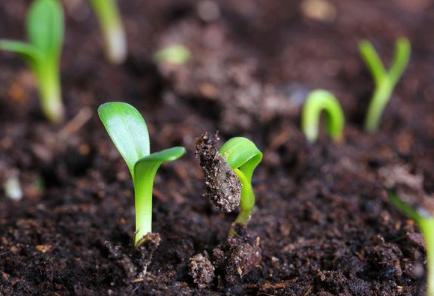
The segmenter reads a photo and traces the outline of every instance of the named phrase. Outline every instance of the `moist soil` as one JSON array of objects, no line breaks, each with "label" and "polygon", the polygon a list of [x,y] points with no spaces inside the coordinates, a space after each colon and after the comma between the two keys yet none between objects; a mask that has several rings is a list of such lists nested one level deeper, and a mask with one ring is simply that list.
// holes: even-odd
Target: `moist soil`
[{"label": "moist soil", "polygon": [[[390,295],[425,295],[424,241],[415,225],[391,206],[387,196],[388,185],[400,183],[428,199],[434,192],[434,70],[434,4],[431,0],[309,1],[120,1],[129,41],[129,58],[122,66],[109,65],[103,57],[98,27],[86,1],[65,1],[66,33],[62,63],[62,82],[67,118],[64,124],[53,127],[41,116],[31,74],[19,58],[8,53],[0,53],[0,182],[18,178],[23,194],[22,200],[13,201],[2,191],[0,198],[0,295]],[[184,145],[189,152],[180,160],[163,166],[158,172],[155,183],[153,209],[153,241],[136,250],[131,247],[134,228],[133,188],[126,166],[109,140],[95,112],[98,105],[111,99],[130,102],[141,111],[148,123],[153,151],[176,145]],[[195,153],[196,140],[206,131],[213,136],[217,130],[222,142],[233,136],[247,136],[264,152],[264,160],[255,172],[254,183],[257,205],[249,225],[228,240],[227,233],[237,214],[220,212],[205,196],[205,177]],[[389,62],[395,38],[406,35],[412,42],[411,62],[385,112],[379,132],[371,135],[363,132],[363,119],[373,89],[372,80],[358,54],[357,42],[363,38],[373,41],[382,57]],[[316,144],[307,143],[299,127],[300,107],[307,92],[315,88],[325,88],[333,92],[342,103],[346,117],[345,135],[342,143],[333,143],[323,133]],[[24,38],[24,15],[31,1],[17,0],[0,2],[0,37]],[[185,44],[192,53],[192,59],[184,65],[155,64],[152,58],[154,51],[174,42]]]}]

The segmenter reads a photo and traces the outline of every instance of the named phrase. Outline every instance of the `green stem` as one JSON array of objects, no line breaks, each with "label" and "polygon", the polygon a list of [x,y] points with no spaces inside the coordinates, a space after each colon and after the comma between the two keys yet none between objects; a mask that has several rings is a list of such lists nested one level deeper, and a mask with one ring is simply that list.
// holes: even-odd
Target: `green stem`
[{"label": "green stem", "polygon": [[238,169],[234,169],[234,171],[237,175],[240,181],[241,185],[241,194],[240,207],[240,211],[229,232],[229,236],[234,236],[236,233],[235,228],[236,224],[247,225],[251,217],[252,211],[254,207],[255,203],[255,196],[251,184],[251,182],[242,171]]},{"label": "green stem", "polygon": [[374,92],[373,97],[369,105],[366,119],[365,124],[365,130],[371,133],[375,132],[378,129],[382,115],[387,104],[390,99],[393,90],[393,86],[388,76],[384,76],[383,81],[378,83]]},{"label": "green stem", "polygon": [[51,122],[56,123],[63,121],[64,115],[64,109],[62,101],[61,93],[60,78],[59,70],[57,65],[52,65],[49,63],[43,63],[44,68],[37,72],[37,76],[39,91],[42,112]]},{"label": "green stem", "polygon": [[136,225],[135,238],[134,243],[137,248],[143,241],[143,239],[147,234],[152,232],[152,199],[153,185],[156,173],[160,165],[161,164],[148,164],[147,166],[143,165],[135,173],[134,179],[135,199]]},{"label": "green stem", "polygon": [[419,220],[419,226],[423,235],[425,241],[425,245],[427,262],[427,296],[434,296],[434,218],[425,218]]},{"label": "green stem", "polygon": [[117,64],[121,63],[125,60],[127,52],[127,47],[125,34],[118,8],[115,0],[91,0],[91,3],[98,18],[103,35],[105,43],[105,47],[107,58],[113,63]]}]

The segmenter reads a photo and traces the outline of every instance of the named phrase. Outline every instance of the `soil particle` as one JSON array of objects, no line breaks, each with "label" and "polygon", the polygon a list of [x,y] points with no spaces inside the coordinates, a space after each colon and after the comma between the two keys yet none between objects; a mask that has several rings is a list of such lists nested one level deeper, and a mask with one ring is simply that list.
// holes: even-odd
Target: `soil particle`
[{"label": "soil particle", "polygon": [[208,258],[208,254],[206,252],[203,254],[198,254],[190,258],[189,269],[189,273],[193,279],[194,283],[201,289],[206,288],[213,280],[215,276],[214,272],[215,268]]},{"label": "soil particle", "polygon": [[226,212],[231,212],[239,206],[240,202],[241,185],[238,178],[219,152],[216,146],[219,139],[217,134],[213,137],[208,136],[207,132],[201,137],[199,138],[196,144],[196,154],[200,160],[200,165],[204,171],[205,177],[206,192],[203,195],[211,201],[219,210]]},{"label": "soil particle", "polygon": [[401,263],[399,258],[402,257],[402,253],[400,249],[395,245],[385,242],[383,237],[379,236],[374,237],[374,241],[375,245],[367,250],[367,256],[370,267],[370,269],[375,270],[376,275],[383,279],[392,280],[401,277],[402,273]]},{"label": "soil particle", "polygon": [[238,236],[230,237],[224,243],[213,249],[212,254],[214,264],[218,270],[220,270],[223,274],[224,279],[229,285],[233,285],[253,270],[260,265],[262,258],[259,237],[253,238],[247,235],[244,228],[241,230],[241,225],[236,231],[238,232]]}]

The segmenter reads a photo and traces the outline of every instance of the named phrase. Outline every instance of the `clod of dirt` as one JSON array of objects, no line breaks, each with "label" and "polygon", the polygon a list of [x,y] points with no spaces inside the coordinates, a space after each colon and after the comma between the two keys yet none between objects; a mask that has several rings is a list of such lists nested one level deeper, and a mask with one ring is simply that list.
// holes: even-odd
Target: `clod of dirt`
[{"label": "clod of dirt", "polygon": [[197,254],[190,258],[189,269],[189,273],[193,279],[194,283],[201,289],[206,288],[213,280],[215,276],[214,271],[216,270],[208,257],[208,255],[205,251],[205,254]]},{"label": "clod of dirt", "polygon": [[212,201],[213,204],[220,210],[226,212],[231,212],[239,206],[240,202],[241,185],[238,178],[228,164],[221,155],[216,147],[216,144],[219,139],[217,135],[210,137],[206,133],[196,141],[196,154],[200,160],[200,165],[204,171],[205,177],[206,191],[204,196]]},{"label": "clod of dirt", "polygon": [[109,258],[116,260],[117,264],[122,268],[125,274],[125,283],[143,281],[146,275],[147,269],[152,260],[153,255],[160,243],[161,239],[159,233],[148,233],[142,240],[140,245],[136,248],[132,250],[129,248],[124,248],[120,245],[116,245],[109,241],[105,241],[103,244],[109,253]]},{"label": "clod of dirt", "polygon": [[259,237],[253,238],[249,237],[245,232],[238,236],[227,238],[227,241],[217,247],[212,251],[212,255],[214,264],[220,271],[224,273],[224,278],[227,283],[234,284],[254,269],[260,265],[262,258],[260,246],[260,241]]},{"label": "clod of dirt", "polygon": [[126,280],[128,281],[136,276],[136,268],[134,264],[130,258],[125,254],[119,245],[115,245],[111,242],[109,241],[105,241],[104,244],[109,253],[109,258],[116,260],[117,264],[122,268],[126,276]]}]

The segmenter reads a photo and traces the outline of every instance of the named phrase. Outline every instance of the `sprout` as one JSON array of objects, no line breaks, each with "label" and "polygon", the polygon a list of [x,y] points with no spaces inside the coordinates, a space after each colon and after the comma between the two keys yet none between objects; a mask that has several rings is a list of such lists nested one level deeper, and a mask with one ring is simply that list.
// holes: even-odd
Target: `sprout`
[{"label": "sprout", "polygon": [[230,236],[235,234],[235,228],[236,224],[247,225],[250,219],[255,203],[255,197],[252,185],[252,177],[255,169],[262,160],[263,155],[253,142],[246,138],[242,137],[234,137],[226,142],[220,149],[220,153],[229,165],[238,178],[241,185],[240,211],[230,230],[229,234]]},{"label": "sprout", "polygon": [[64,29],[63,18],[63,11],[57,0],[36,0],[32,4],[27,17],[27,32],[30,43],[1,39],[0,42],[0,49],[13,52],[21,56],[26,60],[38,82],[40,101],[43,113],[51,121],[57,123],[63,120],[64,112],[61,97],[61,92],[59,72],[59,62],[63,40]]},{"label": "sprout", "polygon": [[254,170],[262,159],[262,153],[253,142],[246,138],[242,137],[236,137],[229,140],[218,151],[216,147],[218,136],[210,137],[205,133],[196,143],[196,153],[199,157],[201,166],[205,175],[206,192],[204,196],[209,198],[216,207],[225,212],[231,212],[240,206],[240,211],[238,216],[232,226],[229,235],[232,236],[236,233],[235,229],[238,224],[246,226],[250,219],[251,214],[255,204],[255,198],[251,182]]},{"label": "sprout", "polygon": [[126,103],[118,102],[110,102],[101,105],[98,109],[98,114],[110,137],[114,144],[125,161],[132,177],[135,194],[136,228],[134,243],[136,247],[140,246],[144,241],[147,234],[152,232],[152,192],[154,180],[157,171],[161,164],[178,159],[185,153],[185,147],[174,147],[157,152],[151,154],[149,136],[147,126],[143,118],[136,108]]},{"label": "sprout", "polygon": [[176,45],[169,46],[164,48],[160,50],[154,55],[154,59],[158,62],[163,63],[167,63],[177,65],[181,65],[185,63],[191,58],[191,54],[189,50],[184,46],[179,44],[174,44]]},{"label": "sprout", "polygon": [[403,213],[408,217],[414,220],[417,224],[423,236],[425,241],[425,245],[427,261],[427,296],[434,296],[434,218],[425,208],[416,209],[408,203],[400,199],[397,195],[393,193],[389,193],[389,199],[392,204]]},{"label": "sprout", "polygon": [[106,55],[110,62],[115,64],[119,64],[123,62],[127,55],[127,43],[124,30],[116,2],[116,0],[91,0],[90,2],[98,18],[105,42],[105,49]]},{"label": "sprout", "polygon": [[408,63],[411,49],[409,41],[404,38],[399,38],[396,42],[394,56],[390,69],[387,72],[381,60],[372,44],[368,41],[364,41],[360,42],[359,49],[362,57],[370,71],[374,79],[375,85],[375,89],[370,103],[365,121],[365,129],[369,132],[375,132],[378,128],[383,111],[387,104],[398,81],[402,75]]},{"label": "sprout", "polygon": [[335,141],[340,141],[342,138],[345,119],[343,112],[338,100],[329,92],[324,90],[315,90],[310,92],[303,107],[302,116],[302,129],[308,141],[313,142],[317,141],[319,130],[319,124],[321,112],[325,111],[327,118],[327,131],[330,137]]}]

